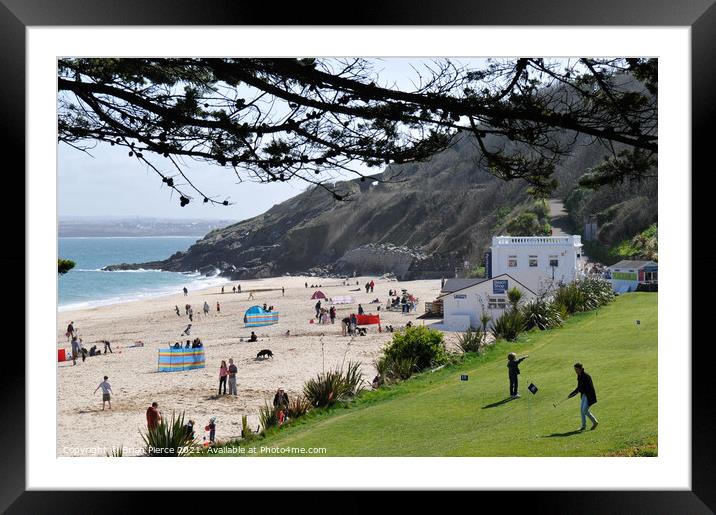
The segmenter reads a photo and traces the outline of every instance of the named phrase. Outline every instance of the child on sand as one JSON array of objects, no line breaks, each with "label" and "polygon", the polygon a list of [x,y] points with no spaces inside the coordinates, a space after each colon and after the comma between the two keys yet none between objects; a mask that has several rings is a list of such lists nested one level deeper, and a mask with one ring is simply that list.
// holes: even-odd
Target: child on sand
[{"label": "child on sand", "polygon": [[108,382],[108,376],[104,376],[103,381],[98,386],[93,393],[95,393],[101,388],[103,393],[102,394],[102,399],[103,403],[102,406],[102,410],[106,409],[105,408],[105,402],[109,403],[109,408],[111,411],[111,405],[110,394],[112,393],[111,386]]},{"label": "child on sand", "polygon": [[507,365],[510,384],[510,397],[515,398],[520,397],[518,390],[518,375],[520,374],[519,365],[522,361],[528,357],[528,354],[518,359],[517,360],[516,353],[512,352],[508,354],[508,360]]},{"label": "child on sand", "polygon": [[211,444],[215,443],[216,423],[216,417],[211,417],[209,423],[205,428],[205,430],[209,431],[209,440]]}]

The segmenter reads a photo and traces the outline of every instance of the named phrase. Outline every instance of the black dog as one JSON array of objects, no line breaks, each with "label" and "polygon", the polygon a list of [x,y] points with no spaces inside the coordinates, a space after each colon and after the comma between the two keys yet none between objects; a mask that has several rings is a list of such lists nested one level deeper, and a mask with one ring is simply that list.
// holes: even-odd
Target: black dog
[{"label": "black dog", "polygon": [[359,328],[361,327],[357,328],[357,334],[360,336],[366,336],[367,332],[367,329],[365,328]]},{"label": "black dog", "polygon": [[256,357],[257,359],[260,358],[268,357],[272,358],[273,356],[273,354],[271,350],[267,349],[264,349],[258,352]]}]

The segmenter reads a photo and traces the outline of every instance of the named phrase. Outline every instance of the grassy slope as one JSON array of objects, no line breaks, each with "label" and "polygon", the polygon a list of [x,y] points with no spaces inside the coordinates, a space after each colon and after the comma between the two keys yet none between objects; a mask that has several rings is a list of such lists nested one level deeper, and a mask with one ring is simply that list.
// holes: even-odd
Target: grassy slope
[{"label": "grassy slope", "polygon": [[[657,295],[652,293],[632,293],[621,296],[612,304],[598,311],[572,316],[560,330],[527,333],[516,343],[498,343],[482,358],[473,357],[458,365],[417,376],[397,386],[366,393],[352,406],[312,415],[249,445],[258,446],[326,447],[328,456],[588,456],[617,455],[644,448],[655,454],[657,438]],[[577,396],[554,408],[552,402],[564,397],[577,385],[572,365],[580,360],[593,378],[598,398],[593,412],[600,422],[598,430],[575,433],[580,424]],[[522,398],[497,404],[508,397],[506,355],[510,350],[531,355],[521,364],[520,391]],[[534,396],[525,389],[531,381],[540,389]],[[470,374],[467,382],[460,381],[460,374]],[[642,322],[638,329],[634,321],[638,319]]]}]

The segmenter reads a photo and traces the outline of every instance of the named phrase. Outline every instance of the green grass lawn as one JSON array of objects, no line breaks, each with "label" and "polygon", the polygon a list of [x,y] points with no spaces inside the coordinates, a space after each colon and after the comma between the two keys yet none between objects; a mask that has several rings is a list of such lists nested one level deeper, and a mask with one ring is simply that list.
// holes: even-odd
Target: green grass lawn
[{"label": "green grass lawn", "polygon": [[[329,410],[320,410],[244,446],[259,451],[262,446],[297,447],[323,447],[327,456],[553,456],[656,455],[657,444],[657,293],[631,293],[620,296],[611,304],[597,311],[574,315],[559,329],[526,333],[515,343],[502,342],[492,346],[484,356],[468,358],[459,365],[450,366],[433,373],[424,373],[396,386],[362,394],[356,402]],[[593,378],[598,400],[591,410],[600,423],[596,430],[580,432],[579,394],[555,408],[552,404],[577,387],[573,364],[578,360]],[[509,351],[530,355],[520,366],[520,399],[506,400],[509,396],[506,356]],[[530,381],[540,389],[535,396],[526,389]],[[460,381],[460,374],[468,374],[468,381]]]}]

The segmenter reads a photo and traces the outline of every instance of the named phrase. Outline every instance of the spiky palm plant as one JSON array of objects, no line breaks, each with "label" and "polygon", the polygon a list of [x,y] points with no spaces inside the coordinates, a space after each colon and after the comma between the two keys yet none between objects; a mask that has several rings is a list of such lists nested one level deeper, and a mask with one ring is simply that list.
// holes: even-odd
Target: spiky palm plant
[{"label": "spiky palm plant", "polygon": [[146,456],[158,457],[177,456],[181,456],[191,453],[191,446],[196,442],[187,431],[184,422],[184,413],[182,412],[178,417],[173,413],[170,421],[168,423],[163,419],[155,429],[148,429],[142,436],[145,446],[144,452]]}]

